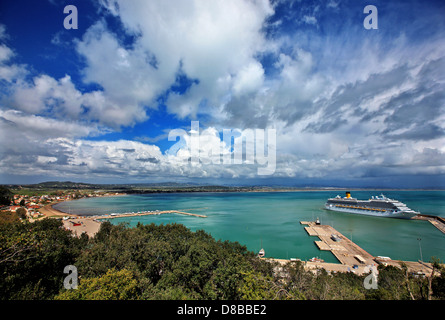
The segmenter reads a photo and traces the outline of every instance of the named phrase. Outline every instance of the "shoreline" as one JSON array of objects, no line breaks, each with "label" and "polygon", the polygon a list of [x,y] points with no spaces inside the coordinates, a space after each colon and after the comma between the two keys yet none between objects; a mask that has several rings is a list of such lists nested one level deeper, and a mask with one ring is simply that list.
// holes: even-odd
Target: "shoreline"
[{"label": "shoreline", "polygon": [[[145,215],[150,215],[169,214],[173,213],[206,218],[207,216],[175,210],[153,211],[149,211],[136,213],[116,214],[112,216],[111,214],[100,215],[82,216],[65,213],[51,206],[62,202],[55,202],[42,207],[49,212],[54,217],[62,218],[63,217],[70,217],[62,222],[66,229],[73,231],[73,234],[79,237],[84,232],[90,237],[94,237],[99,230],[103,220],[107,220],[115,218],[144,216]],[[322,268],[328,271],[335,272],[351,272],[353,263],[350,261],[344,261],[340,259],[334,254],[339,263],[315,262],[305,261],[305,268],[314,272],[318,269]],[[431,264],[426,262],[416,261],[410,261],[394,260],[390,259],[391,260],[382,262],[400,268],[401,264],[406,264],[412,272],[420,272],[427,275],[431,268]],[[351,243],[358,253],[363,256],[367,255],[371,256],[374,264],[376,263],[374,256],[368,253],[347,238],[343,236],[344,240]],[[269,257],[265,257],[265,259],[282,263],[292,262],[294,259],[286,259]],[[356,273],[361,274],[365,272],[364,267],[360,262],[354,262],[360,266]],[[330,242],[322,237],[321,240]],[[339,245],[331,241],[331,244]]]},{"label": "shoreline", "polygon": [[[56,204],[81,199],[72,199],[48,204],[41,208],[39,212],[45,216],[41,218],[62,218],[65,229],[72,231],[78,237],[85,232],[90,237],[94,237],[99,230],[102,223],[101,219],[109,219],[127,217],[141,216],[150,215],[171,214],[171,213],[192,216],[202,218],[207,218],[206,215],[191,213],[177,210],[149,211],[134,213],[112,214],[106,214],[100,215],[96,214],[90,215],[78,215],[64,212],[53,207]],[[124,195],[127,194],[118,194],[114,195],[107,195],[102,197],[108,197]],[[67,220],[63,218],[68,217]]]},{"label": "shoreline", "polygon": [[[79,238],[84,231],[89,237],[94,237],[99,230],[101,225],[100,221],[96,220],[95,216],[88,217],[65,213],[57,209],[53,208],[53,204],[54,205],[61,202],[47,204],[39,210],[45,216],[42,218],[62,218],[63,225],[65,229],[72,231]],[[65,217],[69,217],[67,220],[63,219]],[[70,199],[66,201],[71,201]]]},{"label": "shoreline", "polygon": [[[185,209],[187,205],[182,205],[174,210],[169,210],[169,205],[160,208],[164,212],[153,210],[158,206],[151,206],[149,211],[142,210],[138,212],[137,208],[134,213],[130,211],[137,206],[133,206],[126,208],[122,208],[121,211],[128,211],[124,213],[110,213],[112,212],[117,212],[111,208],[105,212],[95,210],[94,207],[90,208],[84,208],[84,210],[78,210],[83,211],[76,214],[64,212],[55,207],[56,204],[66,202],[64,201],[56,201],[47,205],[46,205],[42,211],[46,217],[51,216],[56,218],[69,217],[69,219],[65,218],[63,223],[65,227],[70,230],[77,231],[76,234],[79,235],[83,232],[85,232],[90,236],[94,236],[99,231],[101,223],[107,221],[112,221],[108,219],[116,218],[127,219],[137,219],[138,216],[176,213],[177,214],[186,214],[194,209]],[[159,197],[164,198],[160,195],[158,196],[132,197],[122,198],[124,202],[130,201],[134,201],[145,198],[152,199],[156,199]],[[114,203],[112,200],[102,199],[90,200],[95,203]],[[262,190],[263,196],[256,194],[261,198],[266,197],[268,191]],[[107,197],[110,197],[120,195],[130,195],[128,194],[108,194]],[[205,214],[207,212],[201,208],[195,213],[201,213]],[[65,204],[61,209],[68,210],[68,204]],[[182,195],[178,193],[178,197],[189,197],[187,194]],[[224,195],[218,192],[210,197],[218,197],[219,194]],[[227,197],[231,198],[232,192],[227,192]],[[197,195],[195,196],[190,195],[190,197],[200,197],[198,193],[191,193]],[[81,204],[86,202],[79,202],[80,208],[84,206]],[[301,197],[305,198],[304,193],[300,193]],[[288,198],[284,192],[282,197]],[[322,193],[318,193],[319,196],[323,196],[324,192]],[[436,225],[433,224],[434,228],[432,229],[438,229]],[[77,199],[69,199],[65,201],[71,201]],[[247,192],[245,196],[250,198]],[[151,221],[151,219],[147,217],[148,221]],[[240,196],[244,197],[241,192]],[[274,197],[272,191],[271,196]],[[140,209],[144,209],[142,205]],[[206,197],[204,193],[202,196]],[[117,222],[111,222],[114,224]],[[76,224],[80,222],[80,225]],[[402,257],[406,259],[408,257]],[[120,201],[116,198],[119,203]],[[170,219],[175,219],[174,217]]]},{"label": "shoreline", "polygon": [[[149,191],[122,193],[118,193],[111,195],[101,195],[92,198],[101,197],[112,197],[130,195],[158,194],[189,193],[264,193],[287,192],[316,192],[343,191],[347,190],[356,191],[429,191],[445,191],[445,190],[439,190],[433,189],[431,190],[425,189],[373,189],[353,188],[347,189],[334,188],[332,189],[290,189],[254,190],[212,190],[214,191],[206,190],[201,191],[197,190],[186,190],[182,191],[178,190],[166,191],[168,190],[160,191]],[[41,210],[45,208],[50,212],[55,212],[52,214],[59,216],[85,217],[89,217],[91,215],[80,215],[63,212],[63,211],[53,208],[53,205],[60,203],[71,201],[80,200],[88,197],[77,199],[72,199],[61,201],[51,203],[41,208]],[[51,208],[46,208],[48,206]]]},{"label": "shoreline", "polygon": [[[53,205],[56,205],[54,204],[65,202],[65,201],[61,201],[63,202],[58,202],[47,204],[41,208],[39,210],[40,213],[44,215],[44,217],[50,218],[51,217],[55,216],[60,217],[69,216],[78,217],[77,215],[69,214],[54,208]],[[66,201],[70,201],[71,200],[66,200]]]},{"label": "shoreline", "polygon": [[[46,205],[39,209],[40,213],[44,214],[44,216],[48,217],[47,213],[51,213],[53,215],[60,216],[83,217],[83,215],[80,215],[68,213],[55,208],[53,206],[57,204],[67,202],[79,200],[86,198],[112,197],[128,195],[127,193],[118,193],[114,194],[100,195],[93,197],[83,197],[79,199],[66,199],[62,201],[58,201],[52,202]],[[41,212],[42,209],[47,212]]]},{"label": "shoreline", "polygon": [[208,190],[188,190],[174,189],[170,190],[166,189],[162,190],[134,190],[130,192],[127,191],[126,195],[141,194],[153,194],[184,193],[261,193],[288,192],[318,192],[351,191],[357,191],[361,192],[372,191],[379,191],[383,192],[390,191],[411,191],[440,192],[444,192],[445,189],[408,189],[386,188],[319,188],[321,189],[315,188],[294,188],[296,189],[288,188],[273,188],[251,189],[251,190],[243,188],[250,188],[248,187],[229,187],[233,189],[228,189],[220,190],[222,189]]}]

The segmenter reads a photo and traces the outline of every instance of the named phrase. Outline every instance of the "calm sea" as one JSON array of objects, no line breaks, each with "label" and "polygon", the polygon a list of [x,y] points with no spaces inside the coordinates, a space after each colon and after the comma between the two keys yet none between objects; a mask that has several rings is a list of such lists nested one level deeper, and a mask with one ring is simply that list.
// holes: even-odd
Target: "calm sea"
[{"label": "calm sea", "polygon": [[[114,197],[88,198],[57,204],[55,208],[65,212],[82,215],[120,213],[153,210],[180,210],[192,213],[203,214],[208,218],[201,218],[176,214],[117,218],[109,220],[114,224],[127,223],[132,227],[139,222],[146,224],[153,223],[157,224],[180,223],[194,231],[202,229],[209,233],[216,239],[236,241],[246,246],[251,251],[258,252],[261,247],[265,249],[267,257],[284,258],[298,258],[305,260],[318,256],[328,262],[338,262],[336,258],[329,252],[319,250],[313,242],[319,238],[309,236],[300,221],[313,221],[318,217],[323,224],[329,224],[373,255],[388,256],[394,259],[417,261],[422,255],[424,261],[429,261],[433,255],[445,261],[445,235],[427,221],[383,218],[328,211],[323,209],[326,199],[339,194],[343,197],[344,191],[308,191],[304,192],[195,193],[182,193],[127,195]],[[436,215],[445,217],[445,191],[383,191],[386,196],[404,202],[412,209],[425,214]],[[353,191],[352,196],[361,199],[367,199],[374,195],[380,195],[381,191]]]}]

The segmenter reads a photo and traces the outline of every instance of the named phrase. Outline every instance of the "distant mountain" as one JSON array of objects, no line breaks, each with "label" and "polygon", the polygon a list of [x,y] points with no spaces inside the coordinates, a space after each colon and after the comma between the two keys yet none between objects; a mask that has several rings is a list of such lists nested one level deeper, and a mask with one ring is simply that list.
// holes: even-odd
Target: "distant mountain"
[{"label": "distant mountain", "polygon": [[64,181],[48,181],[39,183],[36,184],[8,185],[8,187],[16,188],[21,187],[21,188],[38,189],[108,189],[117,190],[155,188],[190,188],[199,187],[204,186],[196,183],[161,182],[163,183],[141,183],[119,184],[96,184],[80,182]]},{"label": "distant mountain", "polygon": [[203,186],[203,184],[193,183],[187,183],[169,182],[163,182],[159,183],[146,183],[128,184],[124,184],[122,185],[129,186],[148,187],[184,187],[199,186]]},{"label": "distant mountain", "polygon": [[[35,184],[19,185],[3,185],[6,187],[12,189],[47,190],[79,190],[83,189],[98,190],[106,190],[119,192],[132,193],[172,192],[222,192],[263,191],[278,191],[321,190],[343,190],[347,189],[354,190],[380,190],[399,189],[397,188],[362,187],[326,186],[307,185],[305,186],[289,186],[276,184],[266,185],[246,185],[224,184],[220,185],[214,184],[207,184],[188,182],[171,182],[139,183],[115,184],[96,184],[80,182],[64,181],[48,181]],[[438,188],[431,188],[432,191]]]},{"label": "distant mountain", "polygon": [[66,181],[61,182],[59,181],[49,181],[47,182],[43,182],[36,184],[32,185],[28,185],[30,186],[46,188],[86,188],[92,185],[87,183]]}]

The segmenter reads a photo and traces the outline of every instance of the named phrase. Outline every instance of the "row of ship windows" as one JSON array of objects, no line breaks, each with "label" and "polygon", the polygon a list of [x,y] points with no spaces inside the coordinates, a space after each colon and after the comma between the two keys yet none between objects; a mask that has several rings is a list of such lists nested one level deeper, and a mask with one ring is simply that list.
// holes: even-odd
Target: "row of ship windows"
[{"label": "row of ship windows", "polygon": [[[388,210],[389,209],[398,209],[391,203],[381,203],[383,202],[375,203],[371,203],[373,202],[369,203],[370,206],[375,208],[376,207],[384,208]],[[342,202],[329,200],[327,203],[330,204],[338,205],[342,205],[346,206],[347,205],[351,206],[355,206],[359,205],[357,203],[353,203],[345,204],[345,202]]]},{"label": "row of ship windows", "polygon": [[[342,205],[337,204],[334,206],[344,208],[359,209],[363,210],[378,211],[384,212],[388,210],[382,209],[373,208],[361,207],[356,206]],[[393,211],[395,210],[390,210]]]}]

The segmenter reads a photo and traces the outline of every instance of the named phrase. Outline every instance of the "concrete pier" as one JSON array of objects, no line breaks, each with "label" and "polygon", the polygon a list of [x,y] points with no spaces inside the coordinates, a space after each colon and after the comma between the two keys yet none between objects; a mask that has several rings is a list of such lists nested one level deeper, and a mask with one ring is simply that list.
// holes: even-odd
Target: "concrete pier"
[{"label": "concrete pier", "polygon": [[97,218],[102,219],[107,219],[125,217],[152,215],[169,214],[173,213],[192,216],[203,218],[207,218],[207,216],[198,214],[191,213],[175,210],[165,210],[163,211],[156,211],[133,213],[128,214],[128,213],[121,214],[107,215],[101,216]]},{"label": "concrete pier", "polygon": [[334,256],[339,260],[340,264],[320,262],[305,262],[305,268],[312,271],[322,268],[328,271],[341,272],[353,271],[357,274],[369,273],[369,266],[380,264],[389,265],[400,267],[404,264],[408,267],[408,272],[430,276],[432,271],[432,267],[430,263],[422,262],[393,260],[387,257],[375,257],[363,249],[329,225],[319,225],[314,222],[300,221],[301,224],[306,225],[305,230],[309,235],[318,237],[320,241],[314,241],[318,248],[321,250],[331,251]]},{"label": "concrete pier", "polygon": [[375,264],[374,257],[329,225],[317,225],[313,222],[305,222],[309,226],[304,228],[310,236],[316,236],[322,241],[314,241],[320,250],[331,251],[335,257],[339,260],[341,264],[348,265],[371,265]]},{"label": "concrete pier", "polygon": [[423,214],[419,214],[414,217],[411,219],[420,220],[424,220],[428,221],[439,230],[443,233],[445,233],[445,218],[438,216],[429,215]]}]

